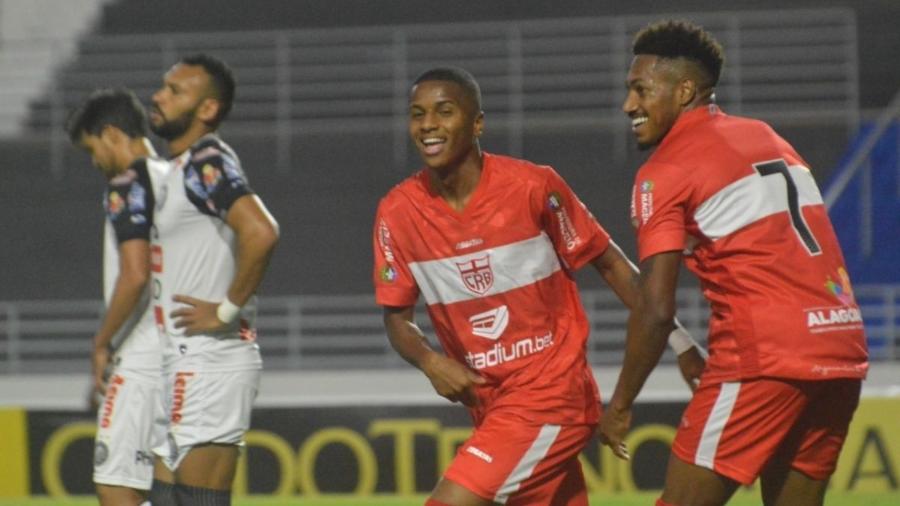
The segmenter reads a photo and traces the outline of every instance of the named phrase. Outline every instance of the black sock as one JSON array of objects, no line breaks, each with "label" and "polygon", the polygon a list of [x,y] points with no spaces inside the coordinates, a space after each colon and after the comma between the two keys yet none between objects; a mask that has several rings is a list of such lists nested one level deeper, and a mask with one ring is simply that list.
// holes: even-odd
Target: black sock
[{"label": "black sock", "polygon": [[152,485],[148,498],[150,502],[151,506],[179,506],[175,492],[175,485],[172,483],[165,482],[154,479]]},{"label": "black sock", "polygon": [[190,486],[181,484],[175,485],[175,492],[179,506],[231,506],[231,490],[217,490]]}]

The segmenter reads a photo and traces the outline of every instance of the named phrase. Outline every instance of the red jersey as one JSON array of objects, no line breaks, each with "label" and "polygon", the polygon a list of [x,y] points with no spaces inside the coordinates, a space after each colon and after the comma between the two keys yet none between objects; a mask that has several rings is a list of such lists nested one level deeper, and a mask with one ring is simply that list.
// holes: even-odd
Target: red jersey
[{"label": "red jersey", "polygon": [[426,170],[419,172],[393,188],[380,202],[374,228],[374,279],[377,304],[399,307],[414,305],[422,293],[437,336],[447,355],[478,372],[488,382],[476,389],[481,407],[471,413],[478,424],[488,410],[509,409],[536,423],[595,423],[599,417],[599,394],[585,356],[589,326],[571,273],[604,252],[610,238],[553,168],[502,156],[485,154],[480,180],[463,212],[452,209],[441,196],[431,190]]},{"label": "red jersey", "polygon": [[821,196],[808,167],[792,147],[763,122],[725,115],[714,104],[682,115],[637,174],[632,194],[632,220],[637,228],[640,261],[660,252],[684,250],[686,266],[700,278],[704,294],[711,306],[709,334],[710,357],[705,375],[710,379],[726,381],[762,376],[802,379],[863,378],[868,368],[866,342],[860,310],[856,303],[838,243]]}]

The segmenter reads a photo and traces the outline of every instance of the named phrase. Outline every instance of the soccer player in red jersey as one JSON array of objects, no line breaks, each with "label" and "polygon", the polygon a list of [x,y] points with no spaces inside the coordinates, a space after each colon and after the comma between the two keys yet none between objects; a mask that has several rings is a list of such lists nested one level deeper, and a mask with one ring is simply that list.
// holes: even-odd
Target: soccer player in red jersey
[{"label": "soccer player in red jersey", "polygon": [[631,119],[633,133],[641,147],[656,149],[636,175],[632,198],[632,220],[637,229],[640,269],[639,294],[630,314],[624,364],[613,395],[600,423],[601,439],[621,456],[634,400],[662,352],[674,310],[677,279],[681,261],[698,276],[711,309],[708,361],[699,385],[684,414],[673,446],[660,505],[718,505],[726,503],[739,484],[749,484],[760,476],[765,505],[822,505],[828,478],[832,474],[868,368],[866,341],[862,322],[838,244],[820,194],[805,161],[764,122],[726,115],[714,103],[714,91],[724,59],[721,46],[701,28],[685,22],[665,21],[649,26],[636,35],[623,110]]},{"label": "soccer player in red jersey", "polygon": [[[455,68],[440,68],[427,71],[414,81],[409,101],[409,132],[426,166],[391,190],[380,202],[374,226],[376,302],[384,307],[384,322],[391,344],[406,360],[423,371],[438,394],[468,407],[477,429],[463,445],[426,504],[459,506],[499,504],[540,505],[587,505],[585,485],[577,455],[593,435],[599,416],[599,393],[585,355],[589,327],[572,273],[589,262],[629,307],[636,296],[636,270],[553,168],[481,151],[478,140],[484,127],[479,86],[468,72]],[[414,322],[414,306],[420,294],[424,297],[430,318],[446,355],[434,350]],[[684,377],[691,382],[704,365],[697,347],[678,355]],[[667,333],[681,334],[670,319]]]}]

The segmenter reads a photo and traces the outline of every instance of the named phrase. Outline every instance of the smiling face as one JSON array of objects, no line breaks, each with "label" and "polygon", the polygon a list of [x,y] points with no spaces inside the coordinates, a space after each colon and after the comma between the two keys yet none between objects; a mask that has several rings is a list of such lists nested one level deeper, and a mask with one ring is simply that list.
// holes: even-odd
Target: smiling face
[{"label": "smiling face", "polygon": [[483,126],[483,114],[459,84],[451,81],[429,80],[415,85],[411,92],[409,107],[409,133],[422,159],[429,168],[442,171],[451,170],[460,165],[468,158],[479,153],[477,137],[481,134]]},{"label": "smiling face", "polygon": [[[633,60],[627,78],[627,93],[622,110],[631,118],[632,130],[640,147],[645,150],[660,143],[693,97],[695,87],[694,82],[680,79],[677,70],[679,62],[668,60],[652,55],[637,55]],[[684,95],[687,91],[691,96]]]}]

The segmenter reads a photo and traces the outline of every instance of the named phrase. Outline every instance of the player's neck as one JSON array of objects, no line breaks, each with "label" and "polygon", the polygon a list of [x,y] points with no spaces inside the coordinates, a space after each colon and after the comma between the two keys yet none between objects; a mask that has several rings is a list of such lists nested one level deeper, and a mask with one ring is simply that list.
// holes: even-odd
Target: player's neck
[{"label": "player's neck", "polygon": [[429,179],[432,189],[437,193],[455,210],[462,211],[474,192],[481,178],[483,163],[483,159],[480,152],[476,152],[474,156],[470,156],[454,167],[443,170],[432,168],[428,168]]},{"label": "player's neck", "polygon": [[194,123],[183,135],[175,139],[170,140],[167,145],[170,157],[174,158],[185,152],[201,138],[213,132],[213,130],[200,123]]},{"label": "player's neck", "polygon": [[129,147],[130,152],[134,155],[134,159],[141,158],[145,158],[156,155],[152,145],[147,138],[143,137],[131,139]]}]

